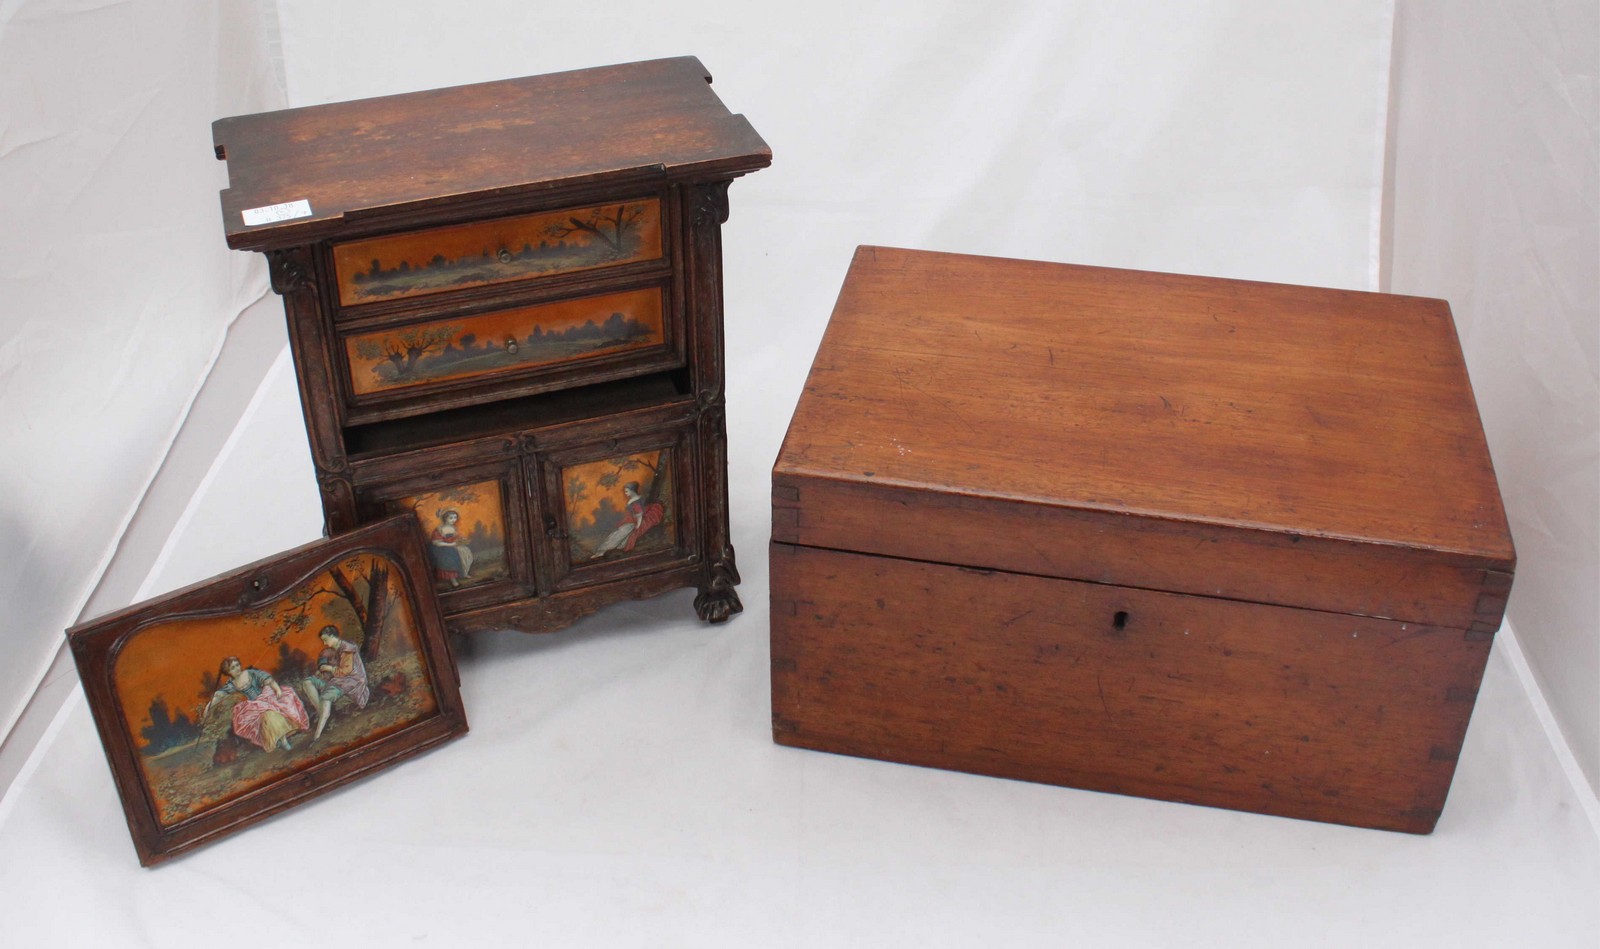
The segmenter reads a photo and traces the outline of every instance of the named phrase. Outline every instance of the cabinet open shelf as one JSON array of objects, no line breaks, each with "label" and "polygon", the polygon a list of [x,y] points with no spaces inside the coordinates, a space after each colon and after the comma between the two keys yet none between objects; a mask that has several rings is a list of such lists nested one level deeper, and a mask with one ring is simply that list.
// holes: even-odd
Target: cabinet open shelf
[{"label": "cabinet open shelf", "polygon": [[378,456],[597,419],[623,412],[669,404],[692,397],[686,372],[677,370],[512,399],[500,402],[441,411],[433,414],[353,426],[345,429],[345,443],[352,462]]}]

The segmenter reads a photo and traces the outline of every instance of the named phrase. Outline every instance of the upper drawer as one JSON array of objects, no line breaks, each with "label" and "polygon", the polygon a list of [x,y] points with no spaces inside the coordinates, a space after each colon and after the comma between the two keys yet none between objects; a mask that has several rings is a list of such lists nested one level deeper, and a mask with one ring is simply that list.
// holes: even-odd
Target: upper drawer
[{"label": "upper drawer", "polygon": [[514,216],[336,244],[332,249],[340,305],[351,306],[525,279],[658,260],[663,256],[661,200],[652,197]]}]

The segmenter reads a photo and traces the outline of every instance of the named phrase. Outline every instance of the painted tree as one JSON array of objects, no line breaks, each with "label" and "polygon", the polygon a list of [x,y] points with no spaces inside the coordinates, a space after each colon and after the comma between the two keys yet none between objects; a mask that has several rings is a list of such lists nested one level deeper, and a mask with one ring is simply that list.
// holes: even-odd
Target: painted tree
[{"label": "painted tree", "polygon": [[611,489],[625,482],[625,475],[643,470],[650,471],[650,482],[646,494],[641,497],[646,504],[660,502],[664,478],[661,475],[662,453],[657,452],[650,456],[642,455],[631,455],[607,460],[610,470],[597,477],[597,483],[604,488]]},{"label": "painted tree", "polygon": [[[439,350],[451,341],[460,330],[459,326],[422,326],[408,329],[376,339],[364,338],[356,341],[356,353],[362,358],[389,362],[393,378],[405,378],[411,375],[423,356]],[[378,373],[381,363],[372,370]]]},{"label": "painted tree", "polygon": [[193,741],[200,735],[200,727],[181,710],[173,714],[163,696],[158,695],[151,701],[147,714],[149,724],[140,728],[140,735],[145,740],[144,753],[154,755]]},{"label": "painted tree", "polygon": [[481,500],[481,494],[476,486],[464,485],[451,487],[436,493],[424,495],[411,499],[409,509],[420,517],[424,502],[430,500],[441,505],[440,511],[452,504],[467,505],[474,504]]},{"label": "painted tree", "polygon": [[283,601],[253,616],[274,625],[267,638],[268,644],[279,645],[290,633],[308,632],[313,620],[311,609],[322,597],[331,596],[343,602],[353,613],[362,635],[361,654],[368,663],[376,660],[380,654],[384,627],[394,600],[389,586],[390,566],[384,558],[356,556],[333,566],[323,575],[332,586],[303,586]]},{"label": "painted tree", "polygon": [[550,225],[546,230],[550,236],[561,238],[575,234],[590,234],[607,248],[608,256],[619,257],[624,254],[627,240],[645,215],[645,206],[637,205],[618,205],[610,214],[598,208],[591,211],[585,220],[573,215],[564,223]]},{"label": "painted tree", "polygon": [[585,481],[579,477],[574,476],[568,479],[566,487],[566,501],[569,506],[575,506],[588,498],[588,487]]}]

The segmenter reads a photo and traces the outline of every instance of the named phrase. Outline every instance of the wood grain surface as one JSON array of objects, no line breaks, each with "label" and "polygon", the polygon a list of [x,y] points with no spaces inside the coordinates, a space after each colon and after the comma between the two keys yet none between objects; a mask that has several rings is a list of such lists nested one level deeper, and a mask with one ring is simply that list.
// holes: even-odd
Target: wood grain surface
[{"label": "wood grain surface", "polygon": [[863,246],[858,250],[774,469],[775,539],[1118,583],[1465,626],[1499,622],[1476,608],[1479,595],[1515,566],[1510,535],[1447,304],[1437,300]]},{"label": "wood grain surface", "polygon": [[1431,832],[1445,801],[1490,644],[1465,641],[1459,630],[775,544],[771,545],[773,736],[782,744],[921,765],[1278,815],[1418,833]]},{"label": "wood grain surface", "polygon": [[[225,836],[467,733],[456,664],[429,577],[431,571],[410,517],[390,517],[329,540],[321,540],[81,624],[66,632],[141,863],[151,866]],[[121,707],[117,674],[118,661],[134,638],[146,634],[159,636],[175,624],[200,619],[214,620],[211,634],[220,636],[235,621],[245,631],[192,655],[176,649],[165,659],[185,677],[214,666],[243,635],[263,643],[266,632],[251,615],[285,599],[321,571],[340,566],[363,554],[376,555],[399,569],[390,579],[399,594],[375,628],[387,630],[388,642],[398,642],[397,625],[416,635],[420,675],[408,684],[402,675],[398,687],[427,691],[430,712],[403,725],[339,750],[319,755],[316,746],[297,736],[298,759],[290,771],[241,795],[222,799],[175,823],[162,823],[141,760],[139,725]],[[171,695],[173,710],[183,710],[182,696]],[[352,613],[364,626],[367,618]]]},{"label": "wood grain surface", "polygon": [[[330,223],[371,217],[466,196],[546,190],[626,177],[637,181],[735,176],[770,165],[771,152],[742,116],[731,114],[709,87],[710,75],[695,57],[679,57],[219,119],[212,128],[217,155],[228,162],[230,187],[221,194],[229,247],[260,250],[291,245],[330,235]],[[311,216],[252,227],[244,224],[241,211],[303,199],[310,202]]]},{"label": "wood grain surface", "polygon": [[[547,632],[612,602],[693,584],[697,615],[718,623],[741,610],[729,523],[722,316],[721,237],[732,179],[771,164],[771,151],[741,116],[731,115],[709,88],[705,67],[690,56],[223,119],[214,124],[217,155],[227,161],[232,186],[221,195],[229,245],[266,253],[273,289],[282,296],[327,533],[339,534],[424,496],[497,485],[504,525],[490,518],[457,547],[480,543],[493,576],[440,568],[441,598],[452,632],[509,626]],[[634,442],[649,452],[672,448],[674,504],[646,504],[656,536],[591,552],[573,565],[551,454],[578,450],[588,462],[609,464]],[[302,199],[310,204],[307,216],[247,228],[240,210]],[[610,493],[607,522],[627,505],[619,470],[614,482],[589,486]]]},{"label": "wood grain surface", "polygon": [[1429,833],[1440,815],[1512,578],[1515,555],[1447,303],[1436,300],[863,246],[858,249],[773,471],[772,656],[774,739],[783,744],[992,775],[1383,829]]}]

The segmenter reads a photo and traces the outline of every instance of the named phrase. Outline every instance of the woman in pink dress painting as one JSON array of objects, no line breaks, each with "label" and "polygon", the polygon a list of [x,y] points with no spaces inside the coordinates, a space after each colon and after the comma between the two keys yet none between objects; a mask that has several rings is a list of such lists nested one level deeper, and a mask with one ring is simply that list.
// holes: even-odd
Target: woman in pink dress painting
[{"label": "woman in pink dress painting", "polygon": [[271,675],[259,669],[243,667],[238,657],[227,657],[219,668],[219,680],[222,684],[215,692],[202,713],[202,719],[210,714],[213,707],[227,695],[242,695],[244,699],[233,706],[231,716],[233,732],[264,750],[291,748],[290,735],[310,728],[309,718],[297,695],[291,690],[281,688]]}]

